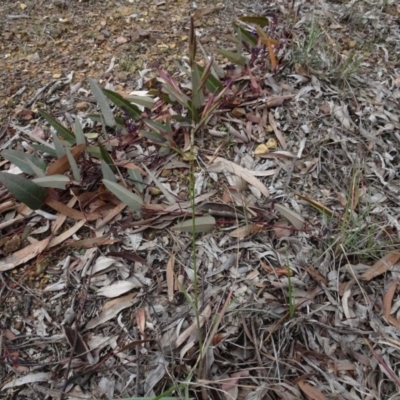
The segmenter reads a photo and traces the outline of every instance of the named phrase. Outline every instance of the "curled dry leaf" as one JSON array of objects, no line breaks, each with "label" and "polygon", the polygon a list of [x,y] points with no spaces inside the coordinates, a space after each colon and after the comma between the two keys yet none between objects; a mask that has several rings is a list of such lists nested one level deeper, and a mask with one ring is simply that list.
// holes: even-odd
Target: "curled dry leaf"
[{"label": "curled dry leaf", "polygon": [[243,370],[245,371],[240,371],[232,374],[229,380],[225,381],[221,386],[221,388],[223,391],[227,391],[236,385],[240,378],[244,378],[249,376],[249,371],[247,370]]},{"label": "curled dry leaf", "polygon": [[173,254],[172,253],[167,263],[166,270],[167,289],[168,297],[169,301],[172,301],[174,297],[174,273],[175,255]]},{"label": "curled dry leaf", "polygon": [[139,331],[144,337],[145,333],[146,315],[145,309],[143,308],[139,308],[136,313],[136,322],[138,326]]},{"label": "curled dry leaf", "polygon": [[256,188],[266,197],[269,197],[269,192],[265,185],[255,177],[253,173],[240,166],[237,164],[219,157],[208,157],[211,162],[210,166],[209,166],[208,170],[212,172],[222,172],[226,170],[234,174],[243,179]]},{"label": "curled dry leaf", "polygon": [[98,316],[91,320],[86,324],[86,329],[91,329],[114,318],[115,317],[123,310],[133,305],[135,301],[135,299],[129,299],[113,304],[113,305],[105,310],[102,311]]},{"label": "curled dry leaf", "polygon": [[136,287],[137,286],[133,283],[128,281],[120,281],[118,282],[113,284],[102,288],[97,291],[97,294],[100,295],[110,298],[113,298],[118,297]]},{"label": "curled dry leaf", "polygon": [[273,229],[274,232],[276,237],[279,239],[283,238],[284,237],[290,237],[293,232],[293,231],[290,226],[289,227],[286,219],[280,219],[274,224]]},{"label": "curled dry leaf", "polygon": [[209,319],[211,315],[211,308],[210,304],[207,304],[207,305],[201,314],[199,319],[200,321],[200,327],[198,327],[196,321],[194,322],[183,332],[181,334],[177,339],[175,343],[176,348],[183,344],[193,333],[194,335],[196,331],[203,326],[205,321]]},{"label": "curled dry leaf", "polygon": [[308,400],[325,400],[326,398],[324,394],[309,384],[299,380],[298,385],[301,391],[304,393]]}]

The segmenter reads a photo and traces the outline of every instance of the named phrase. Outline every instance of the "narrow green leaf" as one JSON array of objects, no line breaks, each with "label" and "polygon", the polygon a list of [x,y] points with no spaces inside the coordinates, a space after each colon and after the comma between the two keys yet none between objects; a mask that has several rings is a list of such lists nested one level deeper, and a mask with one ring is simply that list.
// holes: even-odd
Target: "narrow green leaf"
[{"label": "narrow green leaf", "polygon": [[217,51],[233,63],[238,65],[243,66],[248,62],[247,58],[239,54],[229,51],[222,49],[217,49]]},{"label": "narrow green leaf", "polygon": [[183,73],[188,77],[190,77],[190,70],[176,60],[174,58],[173,62],[182,73]]},{"label": "narrow green leaf", "polygon": [[139,109],[136,105],[131,104],[129,101],[124,98],[119,94],[110,90],[105,89],[101,89],[107,98],[113,102],[116,106],[125,111],[129,114],[130,118],[136,121],[136,120],[140,119],[141,115],[141,113]]},{"label": "narrow green leaf", "polygon": [[66,153],[68,160],[69,164],[70,164],[73,176],[75,181],[79,182],[81,179],[81,177],[79,169],[75,159],[72,154],[70,150],[67,147],[66,149]]},{"label": "narrow green leaf", "polygon": [[269,20],[267,17],[257,16],[241,16],[243,17],[239,17],[238,19],[243,22],[255,24],[261,26],[262,28],[269,25]]},{"label": "narrow green leaf", "polygon": [[142,131],[139,131],[139,136],[144,137],[150,140],[155,143],[160,144],[165,144],[167,141],[167,139],[161,135],[155,132],[147,131]]},{"label": "narrow green leaf", "polygon": [[55,129],[58,134],[71,144],[74,145],[76,142],[76,140],[73,132],[64,127],[64,126],[51,116],[44,111],[43,110],[39,110],[39,114]]},{"label": "narrow green leaf", "polygon": [[154,104],[154,100],[152,97],[148,96],[141,96],[131,95],[126,97],[126,100],[138,106],[141,106],[151,110],[152,109]]},{"label": "narrow green leaf", "polygon": [[[198,217],[194,219],[195,227],[195,233],[199,233],[211,231],[214,227],[216,222],[215,218],[211,216],[205,216],[203,217]],[[193,219],[190,219],[176,225],[171,228],[171,229],[175,231],[192,232],[193,228]]]},{"label": "narrow green leaf", "polygon": [[14,175],[4,172],[0,172],[0,181],[10,192],[14,197],[29,207],[34,210],[38,209],[42,207],[47,193],[46,189],[41,187],[30,180],[18,175]]},{"label": "narrow green leaf", "polygon": [[97,146],[88,146],[85,151],[92,156],[98,159],[102,159],[102,155],[99,147]]},{"label": "narrow green leaf", "polygon": [[99,142],[98,144],[100,151],[102,159],[106,162],[113,172],[116,173],[117,171],[116,167],[113,160],[110,155],[106,148]]},{"label": "narrow green leaf", "polygon": [[33,179],[32,181],[38,185],[42,187],[46,187],[58,189],[65,190],[67,183],[68,185],[71,181],[67,176],[61,175],[53,175],[51,176],[47,176]]},{"label": "narrow green leaf", "polygon": [[108,164],[103,160],[101,160],[101,167],[104,180],[105,179],[112,182],[117,183],[117,180],[114,173]]},{"label": "narrow green leaf", "polygon": [[139,169],[128,169],[128,174],[131,179],[132,179],[133,183],[138,191],[139,193],[143,192],[144,188],[143,182],[143,178],[141,174]]},{"label": "narrow green leaf", "polygon": [[146,119],[145,121],[146,125],[147,125],[151,128],[156,132],[158,133],[162,133],[166,134],[168,130],[167,126],[158,122],[154,121],[150,119]]},{"label": "narrow green leaf", "polygon": [[62,142],[61,141],[58,137],[56,133],[52,132],[53,142],[57,156],[57,158],[60,158],[64,156],[65,154],[65,149]]},{"label": "narrow green leaf", "polygon": [[111,127],[115,127],[116,123],[112,112],[107,99],[102,90],[98,84],[94,79],[90,78],[88,78],[91,90],[97,101],[102,113],[102,115],[107,126]]},{"label": "narrow green leaf", "polygon": [[188,96],[183,93],[179,86],[177,82],[170,77],[170,76],[160,69],[158,71],[159,76],[164,80],[163,87],[166,92],[170,95],[171,99],[171,100],[179,102],[182,106],[187,107],[188,101],[190,100]]},{"label": "narrow green leaf", "polygon": [[[218,64],[213,57],[213,75],[214,75],[216,79],[221,79],[225,76],[225,72],[224,71]],[[200,43],[199,42],[199,46],[201,49],[205,59],[207,60],[211,59],[211,57]]]},{"label": "narrow green leaf", "polygon": [[77,145],[82,144],[86,144],[86,138],[83,131],[83,128],[80,121],[78,117],[75,118],[74,127],[76,139],[76,143]]},{"label": "narrow green leaf", "polygon": [[140,197],[118,184],[114,182],[103,179],[103,182],[107,189],[111,192],[124,203],[129,207],[135,211],[140,211],[143,205],[143,201]]},{"label": "narrow green leaf", "polygon": [[198,109],[203,105],[204,99],[204,95],[202,90],[200,72],[197,63],[194,63],[192,69],[191,73],[192,85],[192,101],[195,108]]},{"label": "narrow green leaf", "polygon": [[[36,176],[37,177],[42,177],[46,176],[45,171],[40,168],[37,166],[28,158],[27,161],[26,159],[28,165],[29,165]],[[46,165],[45,169],[47,167]]]},{"label": "narrow green leaf", "polygon": [[250,47],[255,47],[257,44],[257,39],[252,33],[238,25],[235,24],[233,25],[235,30],[239,37],[239,33],[241,37]]},{"label": "narrow green leaf", "polygon": [[87,117],[88,118],[95,122],[102,123],[103,121],[103,119],[101,115],[99,114],[88,114]]},{"label": "narrow green leaf", "polygon": [[[204,67],[198,65],[199,70],[202,75],[202,81],[205,81],[205,86],[211,93],[216,94],[223,89],[223,84],[212,74],[208,74],[206,75]],[[213,60],[210,60],[211,65],[213,64]]]},{"label": "narrow green leaf", "polygon": [[3,150],[0,154],[3,157],[14,164],[24,172],[24,173],[32,175],[36,175],[36,173],[28,162],[29,161],[43,171],[46,169],[46,163],[36,155],[27,153],[21,151],[13,150]]},{"label": "narrow green leaf", "polygon": [[36,150],[45,153],[47,153],[52,156],[55,157],[57,156],[56,150],[50,147],[45,145],[32,143],[31,146]]}]

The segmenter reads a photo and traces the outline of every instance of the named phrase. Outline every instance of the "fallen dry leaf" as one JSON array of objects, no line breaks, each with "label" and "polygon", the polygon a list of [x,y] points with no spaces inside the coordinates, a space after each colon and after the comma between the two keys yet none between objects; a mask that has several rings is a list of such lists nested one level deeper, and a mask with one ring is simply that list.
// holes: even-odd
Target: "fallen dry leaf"
[{"label": "fallen dry leaf", "polygon": [[168,297],[169,301],[172,301],[174,297],[174,273],[175,255],[173,254],[172,253],[167,263],[166,270],[167,289]]},{"label": "fallen dry leaf", "polygon": [[[66,154],[51,164],[49,166],[46,172],[47,177],[48,176],[52,175],[61,174],[61,175],[70,169],[70,165]],[[79,161],[78,160],[80,156],[83,152],[85,150],[86,146],[85,144],[81,144],[71,148],[70,151],[75,161]]]},{"label": "fallen dry leaf", "polygon": [[220,157],[215,157],[207,156],[211,162],[209,166],[208,170],[215,172],[221,172],[227,170],[232,173],[233,173],[246,181],[252,185],[260,191],[265,197],[269,197],[269,192],[265,185],[260,181],[249,171],[233,162],[227,160]]},{"label": "fallen dry leaf", "polygon": [[394,252],[386,255],[380,260],[375,263],[372,267],[363,274],[361,275],[360,279],[368,281],[379,275],[383,274],[392,268],[395,263],[400,259],[400,252]]},{"label": "fallen dry leaf", "polygon": [[298,384],[298,385],[301,390],[309,400],[325,400],[326,398],[324,394],[307,383],[303,382],[304,381],[300,381],[296,383]]}]

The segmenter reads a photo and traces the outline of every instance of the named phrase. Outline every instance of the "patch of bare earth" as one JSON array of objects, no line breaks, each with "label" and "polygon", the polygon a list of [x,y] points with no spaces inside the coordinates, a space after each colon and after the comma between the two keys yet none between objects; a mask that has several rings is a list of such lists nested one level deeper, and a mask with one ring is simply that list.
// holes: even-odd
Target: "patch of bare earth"
[{"label": "patch of bare earth", "polygon": [[[198,40],[208,51],[232,46],[226,37],[236,16],[253,12],[270,18],[265,34],[279,42],[273,51],[279,63],[277,69],[264,44],[248,55],[251,69],[233,69],[222,56],[216,57],[234,83],[223,105],[196,140],[195,178],[196,215],[213,215],[218,221],[212,232],[195,236],[170,228],[191,213],[189,198],[189,160],[172,152],[162,157],[157,146],[138,136],[110,141],[115,162],[127,162],[148,168],[169,194],[163,193],[149,174],[144,174],[143,212],[133,213],[101,187],[101,179],[86,159],[81,165],[85,178],[81,186],[57,192],[57,200],[69,208],[33,211],[16,202],[4,187],[0,187],[0,300],[0,399],[88,399],[167,396],[185,399],[397,399],[400,386],[399,289],[400,265],[399,230],[400,72],[400,9],[394,1],[310,2],[297,3],[276,1],[244,7],[236,2],[190,4],[186,2],[4,1],[0,4],[1,36],[0,51],[0,149],[27,149],[35,139],[52,142],[50,132],[36,110],[45,109],[68,127],[79,117],[87,134],[99,131],[87,117],[97,109],[85,79],[93,76],[104,86],[123,93],[157,87],[155,68],[169,70],[187,89],[188,83],[172,61],[186,59],[189,15],[195,12]],[[165,103],[147,115],[160,122],[172,110]],[[16,174],[15,166],[1,158],[2,168]],[[184,148],[184,135],[175,141]],[[167,204],[172,195],[176,204]]]}]

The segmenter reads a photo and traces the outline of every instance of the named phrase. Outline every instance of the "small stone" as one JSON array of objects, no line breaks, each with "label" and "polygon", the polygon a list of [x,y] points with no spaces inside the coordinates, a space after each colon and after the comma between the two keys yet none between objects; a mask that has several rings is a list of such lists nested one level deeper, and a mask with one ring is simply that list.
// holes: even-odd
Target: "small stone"
[{"label": "small stone", "polygon": [[350,40],[348,43],[349,47],[352,48],[356,47],[357,43],[358,42],[354,40]]},{"label": "small stone", "polygon": [[123,71],[120,71],[116,73],[116,77],[118,81],[123,82],[127,81],[128,77],[128,76],[127,72]]},{"label": "small stone", "polygon": [[167,177],[171,175],[171,170],[167,169],[163,169],[161,172],[161,177]]},{"label": "small stone", "polygon": [[159,188],[153,187],[149,189],[149,192],[151,196],[159,196],[162,192]]},{"label": "small stone", "polygon": [[100,44],[104,42],[105,40],[105,39],[104,35],[100,34],[101,35],[97,35],[95,39],[96,44]]},{"label": "small stone", "polygon": [[26,59],[30,62],[34,63],[38,63],[40,61],[40,57],[38,53],[34,53],[32,54],[27,56]]},{"label": "small stone", "polygon": [[21,245],[21,238],[17,235],[15,235],[5,243],[4,246],[3,250],[6,255],[10,254],[20,249]]},{"label": "small stone", "polygon": [[78,111],[84,111],[88,109],[89,108],[89,104],[86,102],[78,102],[75,107]]}]

